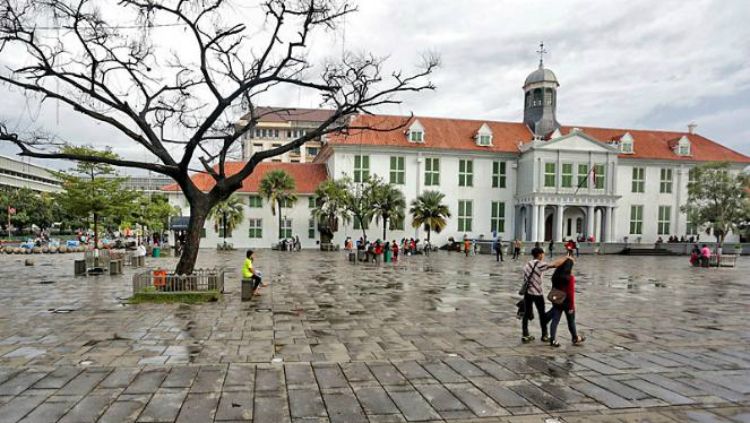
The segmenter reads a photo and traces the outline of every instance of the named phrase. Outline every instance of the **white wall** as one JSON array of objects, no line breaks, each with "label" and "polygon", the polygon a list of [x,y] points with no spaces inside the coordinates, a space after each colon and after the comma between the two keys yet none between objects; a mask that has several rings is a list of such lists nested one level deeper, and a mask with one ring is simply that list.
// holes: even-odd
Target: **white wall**
[{"label": "white wall", "polygon": [[[438,245],[445,243],[450,236],[461,240],[465,232],[458,232],[458,200],[473,200],[472,232],[466,232],[469,237],[478,237],[483,234],[486,239],[491,239],[491,201],[505,202],[505,231],[501,234],[505,240],[511,239],[513,233],[514,201],[516,178],[516,158],[511,155],[430,150],[417,151],[412,149],[375,149],[367,147],[338,147],[328,162],[331,174],[338,178],[345,174],[353,177],[355,155],[370,155],[370,174],[382,177],[386,182],[390,179],[390,156],[401,156],[405,158],[405,185],[397,185],[405,195],[407,206],[404,230],[388,230],[387,237],[391,240],[406,237],[427,238],[424,230],[412,228],[408,209],[412,201],[422,192],[429,190],[436,190],[445,194],[445,203],[449,208],[452,215],[445,230],[441,234],[432,233],[432,243]],[[424,186],[424,158],[440,158],[440,186]],[[473,187],[459,187],[459,159],[473,160]],[[492,188],[492,161],[506,161],[506,188]],[[341,227],[334,240],[342,244],[347,235],[358,239],[362,234],[362,230],[354,230],[352,223]],[[372,240],[382,238],[382,227],[373,221],[367,230],[368,238]]]},{"label": "white wall", "polygon": [[[242,223],[232,231],[232,237],[227,237],[227,242],[233,244],[235,248],[269,248],[278,241],[278,216],[272,215],[271,208],[264,198],[262,208],[248,208],[250,193],[237,193],[244,205],[244,217]],[[282,215],[292,219],[293,235],[298,235],[303,248],[318,248],[319,233],[315,230],[315,238],[308,238],[308,226],[311,215],[308,203],[309,194],[299,194],[297,203],[291,208],[282,208]],[[217,244],[222,243],[224,238],[220,238],[213,221],[208,221],[205,226],[207,236],[201,240],[201,248],[215,248]],[[263,227],[262,238],[248,238],[249,218],[261,218]],[[181,193],[169,193],[170,203],[181,208],[183,215],[189,216],[190,212],[187,203]]]}]

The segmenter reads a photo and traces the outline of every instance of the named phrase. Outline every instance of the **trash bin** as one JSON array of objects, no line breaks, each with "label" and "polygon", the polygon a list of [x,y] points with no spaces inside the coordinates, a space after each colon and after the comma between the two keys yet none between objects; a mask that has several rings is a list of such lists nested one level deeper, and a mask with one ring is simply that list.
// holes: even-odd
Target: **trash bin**
[{"label": "trash bin", "polygon": [[160,253],[161,251],[159,247],[154,247],[152,253],[152,257],[157,258],[161,257],[160,256]]},{"label": "trash bin", "polygon": [[241,301],[249,301],[252,297],[252,289],[253,283],[252,279],[247,278],[243,278],[241,282]]},{"label": "trash bin", "polygon": [[74,263],[74,275],[77,276],[81,276],[86,275],[86,261],[84,260],[75,260]]}]

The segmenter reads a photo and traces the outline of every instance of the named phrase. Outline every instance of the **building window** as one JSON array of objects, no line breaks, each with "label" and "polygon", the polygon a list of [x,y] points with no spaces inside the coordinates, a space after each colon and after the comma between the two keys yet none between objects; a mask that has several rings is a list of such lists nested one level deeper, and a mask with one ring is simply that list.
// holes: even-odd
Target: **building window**
[{"label": "building window", "polygon": [[316,207],[316,198],[311,196],[312,197],[308,197],[308,208],[313,209]]},{"label": "building window", "polygon": [[401,157],[392,156],[390,159],[390,183],[403,185],[405,182],[405,158]]},{"label": "building window", "polygon": [[605,165],[601,164],[594,164],[594,178],[595,176],[594,183],[595,189],[604,189],[605,187],[606,178],[605,169]]},{"label": "building window", "polygon": [[688,220],[686,226],[686,234],[689,235],[697,235],[698,233],[698,228],[696,224],[694,224],[688,217]]},{"label": "building window", "polygon": [[354,155],[354,183],[360,183],[365,181],[369,178],[370,170],[370,165],[369,156],[363,155]]},{"label": "building window", "polygon": [[645,193],[645,169],[641,168],[634,167],[632,170],[632,193]]},{"label": "building window", "polygon": [[491,135],[479,135],[478,138],[478,145],[483,146],[490,146],[491,144]]},{"label": "building window", "polygon": [[545,167],[544,186],[547,187],[555,187],[556,173],[556,163],[545,163]]},{"label": "building window", "polygon": [[679,147],[678,154],[682,156],[689,156],[690,154],[690,145],[688,144],[680,144]]},{"label": "building window", "polygon": [[281,234],[280,238],[292,238],[292,219],[291,219],[285,218],[287,219],[282,219],[281,224]]},{"label": "building window", "polygon": [[672,169],[666,168],[662,168],[660,171],[660,193],[672,193]]},{"label": "building window", "polygon": [[505,202],[494,202],[494,200],[491,204],[491,232],[495,232],[501,233],[505,231]]},{"label": "building window", "polygon": [[464,187],[469,187],[473,186],[473,160],[459,160],[459,186]]},{"label": "building window", "polygon": [[227,228],[226,234],[225,236],[224,228],[222,224],[221,224],[219,225],[218,226],[218,234],[219,238],[231,238],[232,236],[232,232],[231,228]]},{"label": "building window", "polygon": [[309,219],[308,226],[308,238],[311,239],[315,239],[316,233],[316,228],[315,219]]},{"label": "building window", "polygon": [[631,205],[630,230],[630,235],[642,235],[643,211],[643,205]]},{"label": "building window", "polygon": [[458,231],[463,232],[472,232],[472,200],[459,200],[458,205]]},{"label": "building window", "polygon": [[261,208],[262,206],[262,197],[255,195],[250,195],[248,199],[248,206],[251,208]]},{"label": "building window", "polygon": [[403,218],[397,219],[399,218],[391,218],[389,221],[389,228],[392,230],[404,230],[404,220]]},{"label": "building window", "polygon": [[440,158],[425,158],[425,186],[436,186],[440,184]]},{"label": "building window", "polygon": [[249,221],[249,225],[248,238],[262,238],[262,219],[256,218],[250,218]]},{"label": "building window", "polygon": [[589,172],[587,164],[579,164],[578,167],[578,171],[577,175],[578,181],[578,187],[581,188],[587,188],[588,186],[588,172]]},{"label": "building window", "polygon": [[633,146],[632,141],[622,141],[620,147],[621,145],[621,152],[627,154],[631,154],[633,151]]},{"label": "building window", "polygon": [[561,167],[561,186],[564,188],[571,188],[573,179],[573,163],[563,163]]},{"label": "building window", "polygon": [[670,234],[670,226],[671,206],[659,206],[658,211],[658,232],[657,230],[658,235],[666,235]]},{"label": "building window", "polygon": [[283,198],[279,200],[280,206],[282,208],[292,208],[294,203],[288,198]]},{"label": "building window", "polygon": [[688,183],[693,183],[697,182],[697,179],[696,172],[695,168],[690,168],[688,172]]},{"label": "building window", "polygon": [[413,130],[411,131],[410,132],[410,141],[413,142],[423,142],[423,132],[421,131]]},{"label": "building window", "polygon": [[492,185],[493,188],[506,188],[506,162],[501,162],[495,161],[493,162]]},{"label": "building window", "polygon": [[319,149],[318,147],[307,147],[307,155],[313,157],[318,155]]}]

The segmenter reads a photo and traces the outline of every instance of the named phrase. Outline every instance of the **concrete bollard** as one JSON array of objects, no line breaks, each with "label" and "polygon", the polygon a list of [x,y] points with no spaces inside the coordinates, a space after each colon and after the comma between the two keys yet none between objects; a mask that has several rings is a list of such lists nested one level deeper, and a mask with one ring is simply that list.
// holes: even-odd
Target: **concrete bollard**
[{"label": "concrete bollard", "polygon": [[24,263],[26,267],[27,266],[34,266],[34,261],[31,259],[26,259]]}]

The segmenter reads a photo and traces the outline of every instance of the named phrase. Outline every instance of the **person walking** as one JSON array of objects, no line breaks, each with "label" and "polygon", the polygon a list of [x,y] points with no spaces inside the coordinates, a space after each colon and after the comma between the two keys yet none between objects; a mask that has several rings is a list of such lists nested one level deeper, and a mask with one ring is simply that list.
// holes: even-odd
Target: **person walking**
[{"label": "person walking", "polygon": [[711,252],[707,244],[703,244],[701,248],[701,266],[706,268],[709,267]]},{"label": "person walking", "polygon": [[552,277],[552,284],[553,288],[550,292],[550,300],[553,304],[552,309],[548,312],[546,320],[550,321],[550,346],[557,348],[561,346],[556,338],[557,330],[562,314],[565,313],[568,328],[572,338],[573,345],[580,345],[587,339],[577,333],[575,318],[575,277],[572,272],[574,262],[573,258],[567,257],[563,257],[563,261],[556,269]]},{"label": "person walking", "polygon": [[393,261],[396,262],[398,261],[399,247],[396,241],[397,240],[393,240],[391,247],[390,246],[392,253],[393,257]]},{"label": "person walking", "polygon": [[471,246],[471,242],[469,238],[465,234],[464,239],[464,248],[465,256],[468,257],[470,253]]},{"label": "person walking", "polygon": [[535,248],[531,250],[532,259],[526,263],[523,269],[524,282],[519,294],[523,295],[524,299],[524,312],[522,320],[522,343],[528,343],[536,339],[529,334],[528,323],[531,319],[533,315],[533,306],[537,309],[543,342],[549,342],[548,332],[547,330],[548,316],[545,312],[545,304],[542,283],[542,276],[545,271],[551,268],[556,268],[564,262],[565,258],[561,258],[554,262],[548,263],[544,261],[545,254],[543,248]]},{"label": "person walking", "polygon": [[553,257],[554,251],[554,240],[552,239],[551,238],[548,247],[548,249],[550,258]]},{"label": "person walking", "polygon": [[513,260],[517,260],[519,258],[520,254],[521,247],[521,243],[519,239],[515,239],[513,245],[514,248],[513,253]]}]

